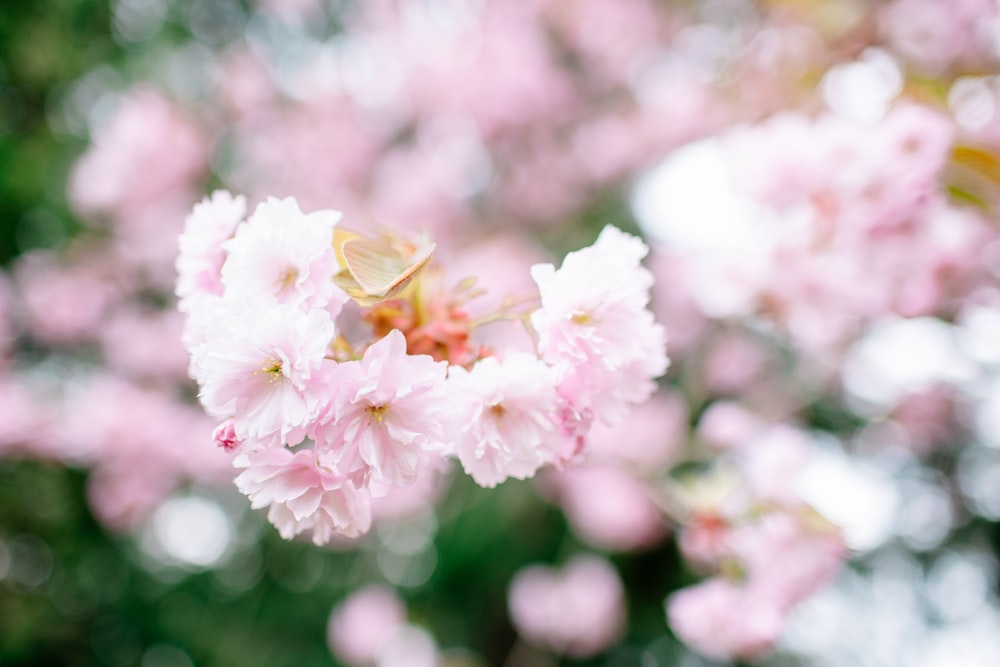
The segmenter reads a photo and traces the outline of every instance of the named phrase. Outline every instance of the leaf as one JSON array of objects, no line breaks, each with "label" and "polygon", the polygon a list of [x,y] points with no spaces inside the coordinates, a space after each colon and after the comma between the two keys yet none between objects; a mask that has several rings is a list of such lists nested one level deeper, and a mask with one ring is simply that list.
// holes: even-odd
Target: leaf
[{"label": "leaf", "polygon": [[965,145],[955,146],[953,153],[953,162],[973,170],[985,177],[995,184],[1000,185],[1000,160],[991,153],[975,147]]}]

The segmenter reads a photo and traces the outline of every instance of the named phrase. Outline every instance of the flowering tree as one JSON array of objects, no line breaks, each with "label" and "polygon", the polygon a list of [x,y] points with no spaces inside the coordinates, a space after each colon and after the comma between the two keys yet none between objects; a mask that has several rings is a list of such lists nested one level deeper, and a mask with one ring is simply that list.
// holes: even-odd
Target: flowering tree
[{"label": "flowering tree", "polygon": [[110,664],[469,664],[998,664],[1000,608],[995,597],[998,436],[997,134],[997,7],[986,1],[751,1],[405,2],[73,0],[43,15],[18,7],[0,22],[0,92],[15,111],[1,113],[0,160],[6,160],[0,205],[13,223],[0,232],[0,406],[0,662]]}]

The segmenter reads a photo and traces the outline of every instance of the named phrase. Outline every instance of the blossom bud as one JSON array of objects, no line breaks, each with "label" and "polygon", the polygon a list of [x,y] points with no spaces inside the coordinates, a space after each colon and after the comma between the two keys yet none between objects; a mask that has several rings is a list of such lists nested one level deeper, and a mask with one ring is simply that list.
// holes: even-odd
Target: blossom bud
[{"label": "blossom bud", "polygon": [[239,445],[240,441],[235,431],[234,422],[233,418],[228,418],[217,426],[212,433],[213,440],[216,444],[227,452],[233,452]]}]

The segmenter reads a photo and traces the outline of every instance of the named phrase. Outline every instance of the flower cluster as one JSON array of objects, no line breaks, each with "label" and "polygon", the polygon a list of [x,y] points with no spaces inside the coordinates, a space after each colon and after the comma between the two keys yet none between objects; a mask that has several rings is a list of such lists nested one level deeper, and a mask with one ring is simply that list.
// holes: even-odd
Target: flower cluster
[{"label": "flower cluster", "polygon": [[294,199],[268,199],[244,220],[245,200],[221,191],[194,207],[181,237],[177,289],[180,310],[188,316],[184,338],[191,355],[190,373],[199,385],[202,405],[222,422],[215,434],[216,443],[235,454],[236,484],[257,508],[269,507],[268,517],[286,538],[308,531],[318,545],[337,535],[356,537],[371,526],[371,500],[408,486],[438,467],[443,458],[456,457],[478,484],[491,487],[510,477],[529,478],[544,464],[569,462],[581,452],[591,423],[621,421],[628,406],[644,401],[655,391],[654,379],[666,371],[665,333],[647,308],[653,276],[639,264],[648,249],[639,239],[608,226],[592,246],[569,254],[560,268],[540,263],[530,271],[539,289],[540,305],[530,312],[503,311],[485,319],[523,319],[536,341],[536,353],[474,346],[468,341],[475,326],[459,301],[472,295],[471,290],[444,291],[429,262],[433,244],[415,244],[387,233],[375,240],[339,228],[340,214],[333,211],[302,212]]},{"label": "flower cluster", "polygon": [[[789,617],[796,607],[835,578],[848,554],[844,533],[804,499],[818,451],[806,432],[786,424],[767,427],[752,427],[736,438],[741,443],[701,475],[684,478],[666,494],[681,526],[678,547],[687,561],[710,576],[699,583],[672,593],[664,603],[668,620],[677,637],[703,654],[719,660],[752,660],[769,651],[779,639]],[[709,408],[702,419],[703,437],[709,437],[720,420],[733,421],[735,407],[719,403]]]}]

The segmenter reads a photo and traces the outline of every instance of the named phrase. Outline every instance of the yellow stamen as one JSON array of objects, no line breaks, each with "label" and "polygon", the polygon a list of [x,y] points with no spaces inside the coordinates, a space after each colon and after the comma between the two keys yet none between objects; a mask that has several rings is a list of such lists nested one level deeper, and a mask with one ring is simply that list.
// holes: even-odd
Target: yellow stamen
[{"label": "yellow stamen", "polygon": [[388,405],[379,405],[377,406],[370,406],[365,410],[369,415],[369,420],[379,423],[383,422],[385,418],[385,414],[388,409]]},{"label": "yellow stamen", "polygon": [[270,382],[277,382],[283,375],[283,368],[281,360],[267,360],[259,371],[254,371],[254,376],[258,373],[263,373],[269,375],[268,380]]},{"label": "yellow stamen", "polygon": [[505,414],[506,414],[506,410],[502,404],[498,403],[489,407],[489,411],[495,419],[497,427],[502,428],[503,419]]},{"label": "yellow stamen", "polygon": [[299,277],[298,271],[294,266],[289,266],[280,274],[275,282],[275,286],[279,294],[282,293],[293,286]]}]

